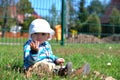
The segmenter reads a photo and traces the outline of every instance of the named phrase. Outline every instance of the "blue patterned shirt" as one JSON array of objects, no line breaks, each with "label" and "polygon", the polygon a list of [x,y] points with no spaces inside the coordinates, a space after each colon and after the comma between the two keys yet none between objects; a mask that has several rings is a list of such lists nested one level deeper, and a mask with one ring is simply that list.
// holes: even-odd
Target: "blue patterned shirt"
[{"label": "blue patterned shirt", "polygon": [[30,44],[32,40],[28,40],[24,45],[24,49],[23,47],[24,51],[24,69],[28,69],[30,66],[39,61],[46,60],[49,62],[55,63],[57,58],[59,58],[54,55],[53,54],[52,50],[51,49],[51,44],[50,46],[49,42],[45,41],[45,42],[39,45],[39,49],[38,52],[31,50],[30,45]]}]

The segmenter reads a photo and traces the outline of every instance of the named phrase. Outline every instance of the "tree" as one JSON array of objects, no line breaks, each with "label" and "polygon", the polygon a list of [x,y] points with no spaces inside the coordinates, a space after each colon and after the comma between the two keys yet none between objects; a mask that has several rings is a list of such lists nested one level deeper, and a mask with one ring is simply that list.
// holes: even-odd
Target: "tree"
[{"label": "tree", "polygon": [[57,14],[58,14],[56,9],[55,4],[52,4],[52,6],[49,12],[50,12],[52,16],[51,17],[52,19],[50,21],[52,27],[54,28],[56,26],[57,22]]},{"label": "tree", "polygon": [[75,19],[75,10],[73,6],[74,4],[73,5],[74,0],[66,0],[66,36],[67,38],[69,36],[69,32],[72,30],[70,29],[74,27],[75,29],[75,25],[73,24],[77,23],[75,21],[76,17]]},{"label": "tree", "polygon": [[3,24],[3,18],[2,20],[3,12],[2,14],[3,10],[3,9],[0,5],[0,30],[1,32],[1,27]]},{"label": "tree", "polygon": [[89,31],[90,33],[94,33],[96,35],[100,38],[101,36],[101,25],[100,20],[96,13],[92,13],[88,18],[86,22],[89,27]]},{"label": "tree", "polygon": [[70,25],[74,23],[75,17],[75,10],[73,6],[75,4],[71,3],[75,1],[73,0],[67,0],[67,5],[66,3],[67,8],[66,6],[67,12],[66,11],[67,15],[67,18],[66,16],[67,20],[67,24],[71,24]]},{"label": "tree", "polygon": [[118,9],[114,7],[112,10],[112,12],[110,18],[110,23],[112,26],[112,33],[114,34],[116,30],[116,27],[118,29],[119,28],[120,30],[120,13]]},{"label": "tree", "polygon": [[[26,17],[25,18],[23,23],[19,23],[19,25],[23,27],[22,30],[22,31],[25,30],[25,31],[28,30],[29,26],[29,25],[34,18],[31,16],[33,14],[34,12],[34,10],[31,6],[31,2],[30,4],[29,0],[18,0],[20,1],[16,4],[17,8],[17,14],[19,14],[23,15]],[[26,16],[25,15],[31,15],[29,16]]]},{"label": "tree", "polygon": [[[3,22],[2,27],[2,37],[4,37],[4,34],[7,27],[8,18],[9,16],[8,11],[8,7],[12,4],[10,3],[14,0],[0,0],[0,7],[1,5],[0,11],[1,9],[0,14],[0,15],[4,18],[0,20],[1,22],[2,24]],[[2,13],[1,14],[1,12],[2,12]]]},{"label": "tree", "polygon": [[78,32],[86,32],[86,28],[85,30],[86,26],[85,24],[84,26],[84,22],[87,20],[88,14],[87,10],[85,6],[85,0],[81,0],[79,3],[79,5],[77,13],[77,17],[75,21],[76,21],[75,27]]},{"label": "tree", "polygon": [[17,4],[17,12],[20,14],[25,14],[26,13],[31,14],[35,11],[34,10],[31,6],[31,2],[30,4],[29,0],[19,0],[19,2]]},{"label": "tree", "polygon": [[[31,17],[29,17],[24,20],[23,27],[22,30],[24,30],[24,32],[27,32],[29,28],[30,23],[34,20],[35,18],[31,16]],[[23,31],[22,32],[23,32]]]},{"label": "tree", "polygon": [[86,8],[85,7],[85,0],[81,0],[79,4],[78,17],[79,21],[81,22],[85,22],[88,16],[88,13]]},{"label": "tree", "polygon": [[90,14],[95,12],[100,15],[104,12],[104,10],[105,6],[103,5],[102,4],[99,0],[92,0],[90,3],[90,4],[87,8]]}]

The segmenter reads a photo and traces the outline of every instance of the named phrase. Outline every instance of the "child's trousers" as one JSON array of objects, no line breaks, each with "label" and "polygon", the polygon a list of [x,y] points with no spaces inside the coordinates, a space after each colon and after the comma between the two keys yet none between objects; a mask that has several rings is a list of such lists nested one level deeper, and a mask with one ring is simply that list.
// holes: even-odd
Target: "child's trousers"
[{"label": "child's trousers", "polygon": [[43,76],[47,74],[53,74],[54,70],[56,70],[55,74],[58,70],[59,70],[60,66],[57,66],[53,63],[52,63],[45,61],[40,61],[36,63],[32,66],[28,68],[30,69],[26,70],[25,71],[25,75],[27,78],[32,76],[33,72],[34,73],[40,76]]}]

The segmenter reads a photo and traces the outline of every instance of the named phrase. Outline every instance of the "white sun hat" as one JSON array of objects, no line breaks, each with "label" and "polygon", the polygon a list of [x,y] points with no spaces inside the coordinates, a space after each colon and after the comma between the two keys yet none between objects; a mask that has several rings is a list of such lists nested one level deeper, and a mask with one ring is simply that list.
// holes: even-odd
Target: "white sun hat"
[{"label": "white sun hat", "polygon": [[49,33],[50,34],[50,38],[47,40],[51,40],[52,39],[52,35],[54,35],[54,33],[55,33],[53,29],[51,29],[50,24],[44,19],[36,19],[32,21],[29,27],[29,35],[31,39],[31,34],[38,33]]}]

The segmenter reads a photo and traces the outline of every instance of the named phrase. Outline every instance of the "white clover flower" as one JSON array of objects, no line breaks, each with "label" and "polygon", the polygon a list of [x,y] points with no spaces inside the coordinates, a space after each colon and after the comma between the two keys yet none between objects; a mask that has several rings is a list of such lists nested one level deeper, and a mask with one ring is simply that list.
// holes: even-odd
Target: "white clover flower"
[{"label": "white clover flower", "polygon": [[111,66],[111,63],[109,62],[106,64],[109,66]]},{"label": "white clover flower", "polygon": [[109,46],[109,50],[113,49],[111,48],[113,47]]}]

